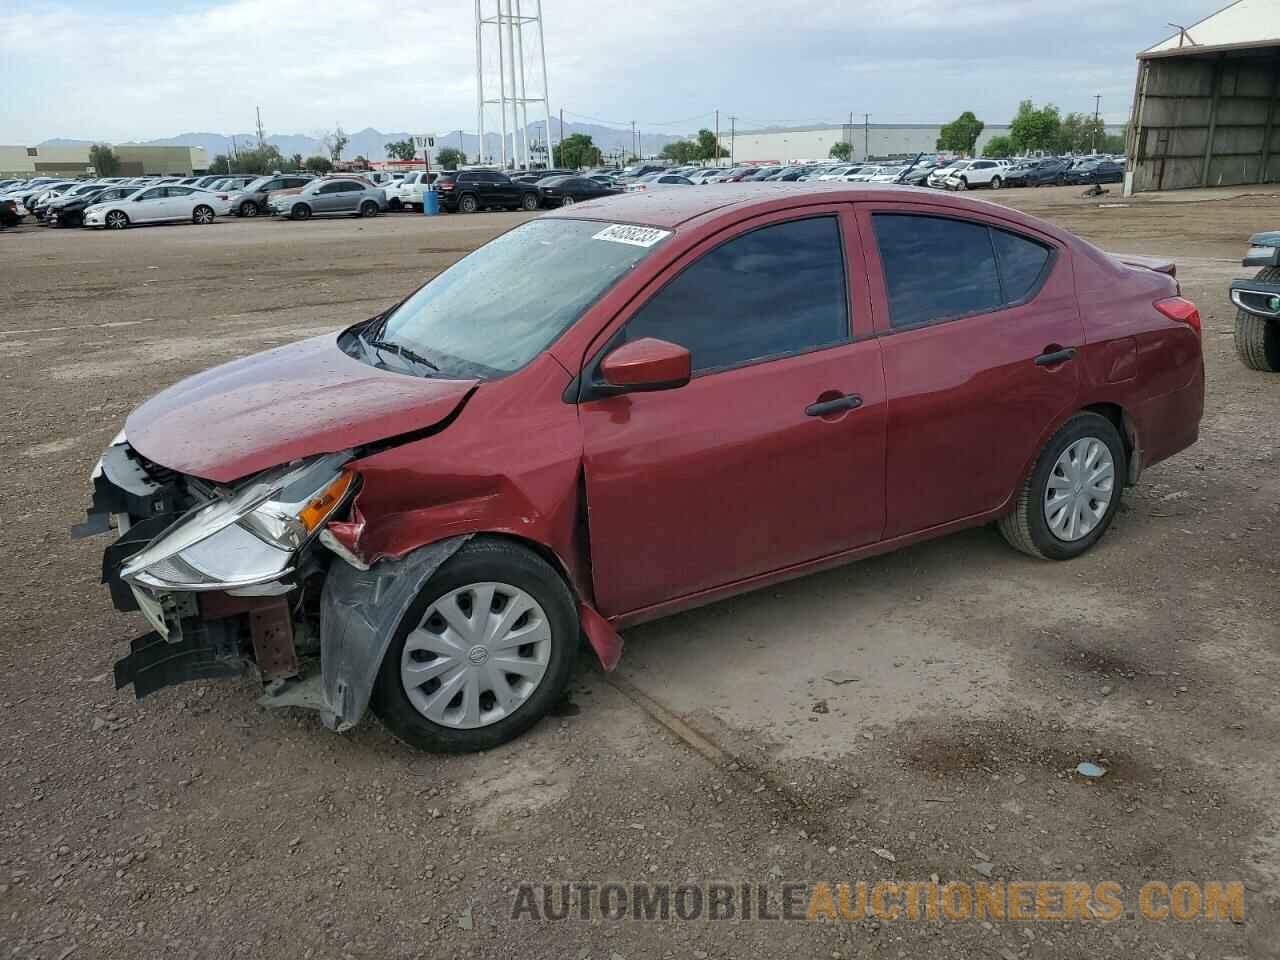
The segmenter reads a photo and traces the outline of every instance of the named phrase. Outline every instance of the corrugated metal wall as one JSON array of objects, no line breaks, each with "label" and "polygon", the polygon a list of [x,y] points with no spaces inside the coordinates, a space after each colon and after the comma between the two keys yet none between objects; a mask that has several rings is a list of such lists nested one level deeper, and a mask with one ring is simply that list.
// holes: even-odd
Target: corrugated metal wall
[{"label": "corrugated metal wall", "polygon": [[1280,48],[1246,54],[1186,55],[1140,61],[1130,158],[1134,192],[1248,184],[1280,181],[1280,132],[1274,123],[1280,111]]}]

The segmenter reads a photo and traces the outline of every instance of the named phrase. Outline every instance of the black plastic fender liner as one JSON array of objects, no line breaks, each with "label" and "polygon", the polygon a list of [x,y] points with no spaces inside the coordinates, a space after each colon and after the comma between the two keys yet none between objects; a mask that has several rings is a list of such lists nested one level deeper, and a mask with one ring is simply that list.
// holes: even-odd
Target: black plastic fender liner
[{"label": "black plastic fender liner", "polygon": [[250,662],[239,653],[238,637],[231,625],[225,622],[205,623],[176,643],[170,643],[154,631],[132,640],[130,653],[114,664],[114,679],[117,690],[132,683],[137,700],[162,688],[194,680],[234,677],[246,673]]},{"label": "black plastic fender liner", "polygon": [[431,543],[399,559],[382,559],[365,572],[337,559],[330,565],[321,596],[321,668],[325,706],[320,710],[326,727],[339,732],[350,730],[360,721],[368,706],[377,674],[399,622],[430,577],[471,537],[467,534]]}]

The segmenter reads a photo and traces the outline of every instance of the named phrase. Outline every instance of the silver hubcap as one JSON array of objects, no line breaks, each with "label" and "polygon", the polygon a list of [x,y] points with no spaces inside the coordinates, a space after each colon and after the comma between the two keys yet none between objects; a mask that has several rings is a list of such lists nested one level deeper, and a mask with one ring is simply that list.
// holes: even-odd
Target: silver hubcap
[{"label": "silver hubcap", "polygon": [[125,219],[123,215],[118,213],[114,213],[109,216],[107,221],[109,226],[116,227],[121,227],[125,224]]},{"label": "silver hubcap", "polygon": [[525,591],[503,583],[481,582],[458,588],[436,600],[426,611],[421,623],[406,639],[401,661],[402,684],[410,703],[429,721],[452,728],[475,728],[490,725],[512,714],[536,691],[546,672],[551,652],[551,628],[542,607]]},{"label": "silver hubcap", "polygon": [[1059,456],[1049,477],[1044,497],[1044,516],[1050,531],[1060,540],[1071,542],[1087,536],[1103,519],[1114,495],[1115,481],[1115,467],[1109,448],[1099,438],[1087,437],[1073,442]]}]

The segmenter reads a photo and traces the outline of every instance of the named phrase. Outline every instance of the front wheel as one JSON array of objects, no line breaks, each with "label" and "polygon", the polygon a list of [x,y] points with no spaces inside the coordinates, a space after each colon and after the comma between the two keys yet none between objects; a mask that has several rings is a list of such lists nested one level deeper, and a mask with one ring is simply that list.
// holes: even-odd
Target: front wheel
[{"label": "front wheel", "polygon": [[199,205],[193,211],[192,218],[194,223],[198,225],[207,225],[212,223],[215,215],[213,209],[206,205]]},{"label": "front wheel", "polygon": [[[1238,309],[1235,321],[1234,340],[1238,356],[1244,365],[1250,369],[1271,373],[1280,372],[1280,320],[1269,320]],[[1280,282],[1280,267],[1267,267],[1258,272],[1254,279],[1263,282]]]},{"label": "front wheel", "polygon": [[375,201],[367,200],[362,203],[359,209],[359,215],[362,217],[374,217],[378,215],[379,211],[379,206]]},{"label": "front wheel", "polygon": [[108,229],[123,230],[129,226],[129,219],[127,215],[121,211],[110,211],[105,218],[105,224]]},{"label": "front wheel", "polygon": [[239,206],[239,215],[243,217],[256,217],[259,212],[258,206],[254,201],[246,200]]},{"label": "front wheel", "polygon": [[561,198],[561,205],[564,206],[573,205],[575,202],[575,198],[571,196],[566,195]]},{"label": "front wheel", "polygon": [[967,179],[962,177],[959,182],[956,188],[959,191],[967,191],[968,187],[968,183]]},{"label": "front wheel", "polygon": [[1042,559],[1067,560],[1083,554],[1103,536],[1118,509],[1126,468],[1125,448],[1115,427],[1107,418],[1092,412],[1080,412],[1067,421],[1044,447],[1031,474],[1015,499],[1015,509],[997,522],[1005,539],[1018,550]]},{"label": "front wheel", "polygon": [[457,551],[425,585],[397,629],[379,670],[372,701],[373,709],[395,736],[411,745],[432,751],[467,752],[493,748],[523,733],[549,711],[563,692],[577,652],[580,627],[573,595],[556,570],[529,549],[509,541],[474,538]]},{"label": "front wheel", "polygon": [[539,204],[539,197],[531,193],[525,193],[521,199],[521,207],[525,212],[537,210]]},{"label": "front wheel", "polygon": [[296,204],[291,210],[290,215],[293,219],[300,220],[306,220],[310,218],[312,212],[310,207],[305,204]]}]

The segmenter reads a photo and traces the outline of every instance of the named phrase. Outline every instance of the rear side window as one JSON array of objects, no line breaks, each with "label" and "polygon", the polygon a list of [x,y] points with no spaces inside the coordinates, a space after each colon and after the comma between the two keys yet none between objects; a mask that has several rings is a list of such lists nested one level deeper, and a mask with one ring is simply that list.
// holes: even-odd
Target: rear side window
[{"label": "rear side window", "polygon": [[1039,285],[1052,252],[1046,246],[1002,230],[963,220],[915,215],[875,214],[873,220],[889,301],[891,327],[913,327],[995,310],[1031,297]]},{"label": "rear side window", "polygon": [[649,337],[670,341],[690,349],[694,373],[721,370],[757,360],[798,354],[849,340],[849,320],[845,266],[838,224],[834,217],[820,217],[766,226],[729,241],[703,255],[655,295],[628,323],[625,336],[628,341]]}]

